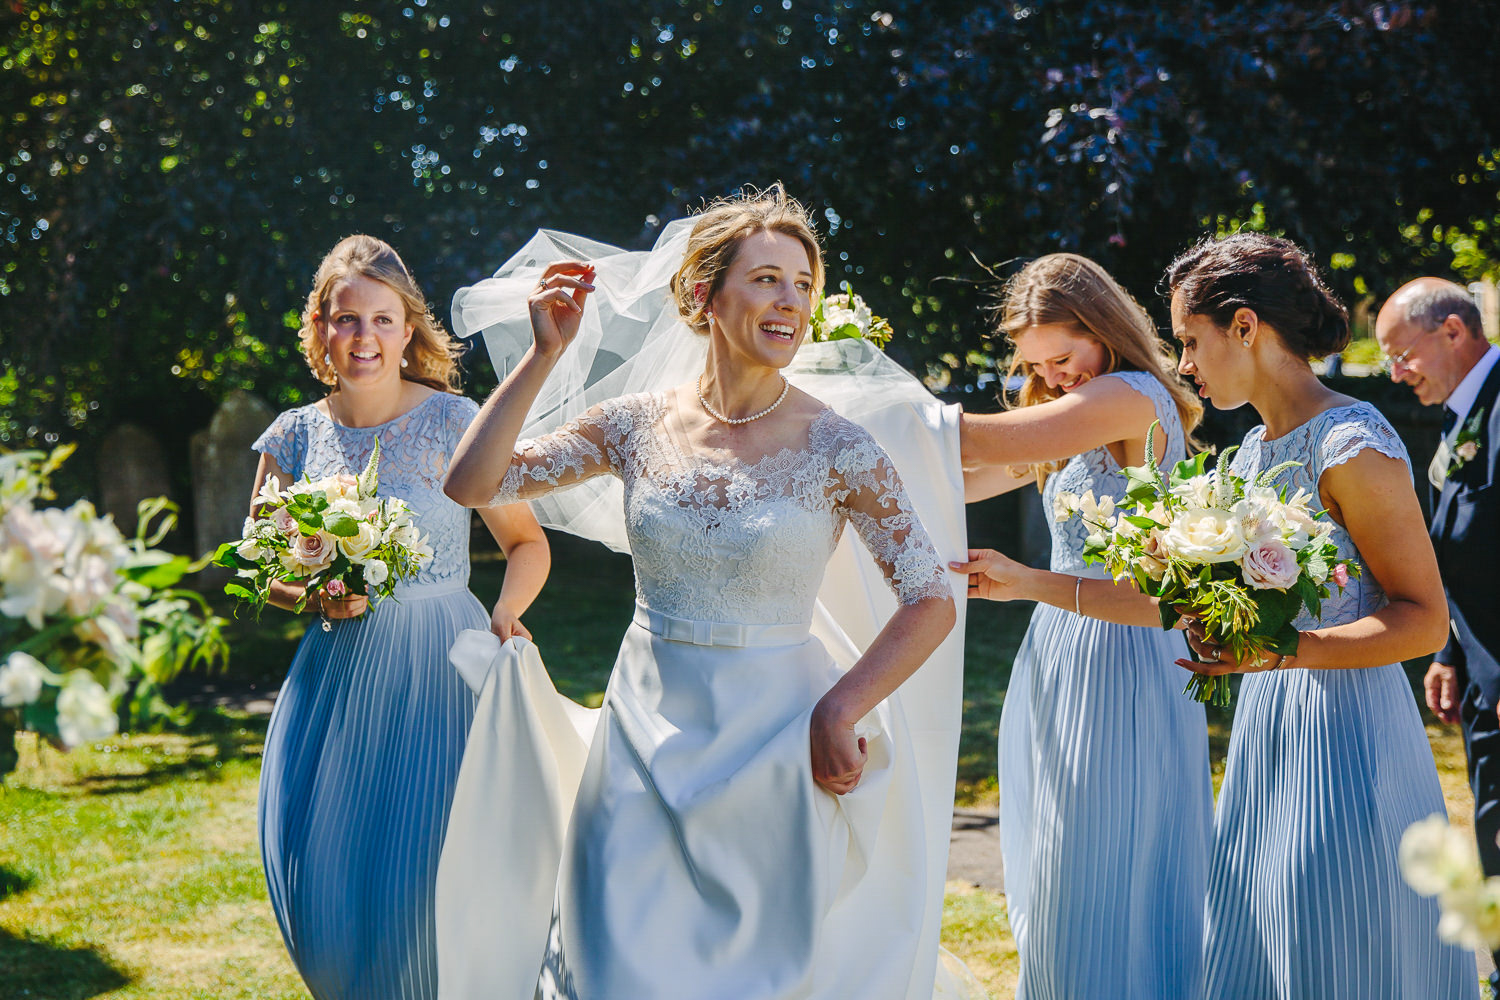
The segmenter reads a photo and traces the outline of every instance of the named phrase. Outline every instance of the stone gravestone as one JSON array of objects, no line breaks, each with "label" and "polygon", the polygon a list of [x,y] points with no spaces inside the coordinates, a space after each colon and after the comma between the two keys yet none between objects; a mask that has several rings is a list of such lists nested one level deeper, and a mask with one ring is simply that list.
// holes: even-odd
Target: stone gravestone
[{"label": "stone gravestone", "polygon": [[[195,536],[195,553],[212,552],[223,542],[239,537],[249,506],[258,456],[250,447],[275,416],[275,411],[263,400],[244,391],[235,391],[228,396],[215,413],[208,428],[193,435],[190,442]],[[203,574],[221,581],[228,571],[210,566]]]},{"label": "stone gravestone", "polygon": [[137,506],[142,499],[171,495],[167,463],[162,444],[143,427],[127,423],[118,426],[103,438],[98,471],[100,485],[99,494],[99,511],[113,515],[114,522],[127,537],[133,537],[137,529]]}]

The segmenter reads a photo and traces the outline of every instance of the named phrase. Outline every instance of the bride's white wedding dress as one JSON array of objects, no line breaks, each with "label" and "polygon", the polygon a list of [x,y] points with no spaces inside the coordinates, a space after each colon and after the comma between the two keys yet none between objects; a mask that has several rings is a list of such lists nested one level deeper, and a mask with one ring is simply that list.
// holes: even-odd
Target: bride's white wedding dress
[{"label": "bride's white wedding dress", "polygon": [[[860,998],[904,1000],[982,992],[957,962],[939,963],[939,934],[961,709],[964,581],[943,566],[966,551],[956,408],[940,406],[916,380],[863,340],[805,345],[787,373],[793,383],[828,404],[798,446],[724,463],[684,446],[665,392],[703,369],[702,341],[677,323],[664,290],[679,261],[688,226],[674,222],[651,253],[629,253],[566,234],[541,233],[491,279],[455,297],[454,326],[460,337],[481,331],[502,372],[530,340],[524,295],[548,261],[583,257],[599,267],[580,335],[544,387],[499,498],[532,497],[541,522],[602,541],[634,555],[638,602],[600,710],[586,710],[556,694],[533,644],[469,631],[451,656],[480,699],[452,809],[437,883],[439,994],[449,999],[542,997],[755,1000]],[[924,666],[860,724],[871,754],[859,788],[841,798],[812,782],[807,724],[815,702],[868,646],[900,601],[957,597],[959,624]]]}]

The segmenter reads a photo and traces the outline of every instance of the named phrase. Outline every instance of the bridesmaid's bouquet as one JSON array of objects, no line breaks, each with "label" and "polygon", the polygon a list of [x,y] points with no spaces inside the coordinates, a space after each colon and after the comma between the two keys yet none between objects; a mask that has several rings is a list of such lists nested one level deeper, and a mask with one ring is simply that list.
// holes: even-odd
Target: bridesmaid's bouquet
[{"label": "bridesmaid's bouquet", "polygon": [[268,477],[256,498],[257,513],[246,519],[241,538],[221,545],[213,556],[215,564],[234,570],[237,577],[225,585],[225,592],[252,606],[257,615],[267,602],[272,584],[279,581],[306,586],[294,609],[300,612],[313,592],[320,590],[333,599],[364,595],[374,602],[391,595],[399,581],[415,575],[434,553],[416,527],[413,511],[399,498],[377,497],[379,449],[378,438],[364,471],[357,477],[345,474],[298,482],[282,490],[276,476]]},{"label": "bridesmaid's bouquet", "polygon": [[[1328,539],[1333,528],[1324,511],[1312,512],[1313,496],[1300,489],[1294,496],[1272,484],[1280,473],[1301,463],[1283,462],[1248,481],[1229,472],[1230,447],[1211,471],[1206,471],[1206,452],[1179,463],[1164,477],[1148,451],[1144,465],[1123,469],[1129,485],[1124,500],[1059,493],[1053,510],[1059,522],[1078,515],[1091,530],[1082,553],[1085,562],[1104,564],[1116,579],[1130,580],[1140,591],[1158,599],[1164,628],[1172,628],[1183,613],[1200,619],[1208,638],[1243,661],[1273,652],[1287,657],[1296,654],[1299,635],[1293,624],[1304,608],[1317,617],[1332,585],[1342,589],[1359,567],[1338,561],[1337,546]],[[1184,691],[1199,700],[1227,707],[1230,698],[1228,678],[1194,674]]]},{"label": "bridesmaid's bouquet", "polygon": [[1500,948],[1500,877],[1485,877],[1481,869],[1473,836],[1452,828],[1441,815],[1435,814],[1408,827],[1399,846],[1398,858],[1403,878],[1419,895],[1438,898],[1441,914],[1437,930],[1440,939],[1469,949],[1491,951]]}]

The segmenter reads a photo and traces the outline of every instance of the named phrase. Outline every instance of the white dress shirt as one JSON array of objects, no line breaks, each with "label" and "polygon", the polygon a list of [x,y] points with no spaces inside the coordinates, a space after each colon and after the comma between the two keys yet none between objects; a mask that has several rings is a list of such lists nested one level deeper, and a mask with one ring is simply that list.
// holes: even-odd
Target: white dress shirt
[{"label": "white dress shirt", "polygon": [[1484,382],[1492,369],[1500,358],[1500,347],[1491,344],[1486,351],[1455,388],[1445,401],[1444,406],[1456,414],[1454,429],[1449,436],[1456,436],[1457,432],[1464,424]]}]

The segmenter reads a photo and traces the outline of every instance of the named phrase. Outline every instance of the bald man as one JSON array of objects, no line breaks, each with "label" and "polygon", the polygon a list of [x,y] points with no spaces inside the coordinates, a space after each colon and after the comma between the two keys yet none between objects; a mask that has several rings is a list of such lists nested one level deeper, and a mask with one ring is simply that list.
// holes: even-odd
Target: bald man
[{"label": "bald man", "polygon": [[[1427,705],[1442,721],[1462,722],[1471,787],[1475,798],[1475,825],[1484,871],[1500,876],[1500,724],[1500,544],[1500,510],[1495,491],[1496,449],[1500,447],[1500,351],[1485,340],[1478,308],[1463,286],[1430,276],[1403,285],[1382,307],[1376,321],[1376,339],[1391,365],[1391,379],[1409,385],[1424,405],[1444,405],[1443,437],[1428,473],[1432,515],[1430,530],[1446,590],[1453,627],[1450,640],[1431,665],[1424,681]],[[1490,981],[1500,997],[1499,972]]]}]

